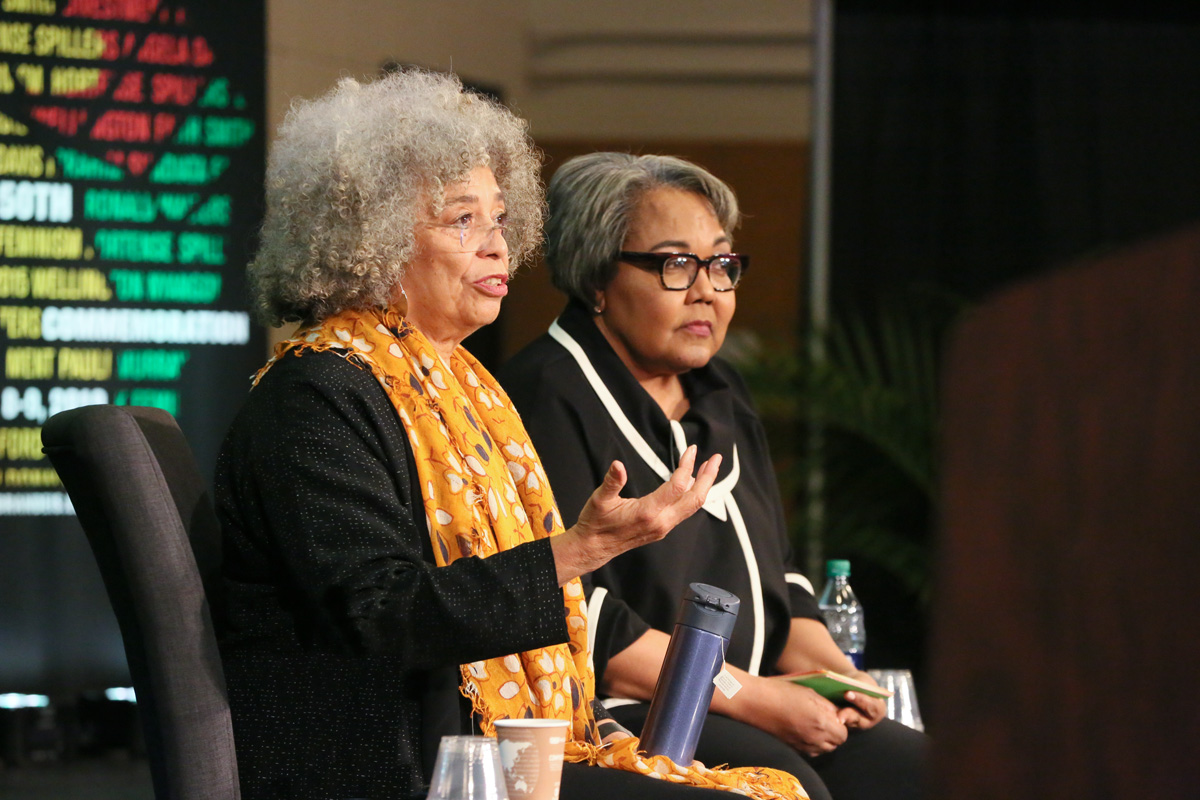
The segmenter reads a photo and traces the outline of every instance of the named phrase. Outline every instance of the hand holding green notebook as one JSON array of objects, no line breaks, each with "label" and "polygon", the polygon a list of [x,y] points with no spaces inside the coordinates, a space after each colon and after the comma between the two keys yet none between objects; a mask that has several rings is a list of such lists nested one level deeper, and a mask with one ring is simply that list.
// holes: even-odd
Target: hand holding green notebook
[{"label": "hand holding green notebook", "polygon": [[776,676],[778,679],[785,680],[810,688],[833,702],[842,702],[845,692],[854,691],[877,698],[886,698],[892,696],[893,692],[851,677],[827,670],[817,670],[815,671]]}]

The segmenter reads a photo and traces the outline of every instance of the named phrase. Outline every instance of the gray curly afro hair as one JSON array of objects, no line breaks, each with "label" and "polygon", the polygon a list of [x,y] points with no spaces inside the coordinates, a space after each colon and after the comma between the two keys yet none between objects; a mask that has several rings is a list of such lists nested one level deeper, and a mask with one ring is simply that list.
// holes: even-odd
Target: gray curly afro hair
[{"label": "gray curly afro hair", "polygon": [[416,250],[414,230],[430,211],[436,214],[446,186],[465,179],[475,167],[490,166],[504,195],[507,215],[506,235],[512,270],[529,257],[539,242],[544,202],[539,176],[540,154],[533,145],[524,122],[501,105],[464,88],[455,76],[413,70],[389,74],[367,84],[346,77],[321,98],[294,103],[280,129],[268,161],[266,177],[266,212],[257,255],[247,269],[257,318],[273,326],[289,321],[316,321],[344,310],[387,306]]}]

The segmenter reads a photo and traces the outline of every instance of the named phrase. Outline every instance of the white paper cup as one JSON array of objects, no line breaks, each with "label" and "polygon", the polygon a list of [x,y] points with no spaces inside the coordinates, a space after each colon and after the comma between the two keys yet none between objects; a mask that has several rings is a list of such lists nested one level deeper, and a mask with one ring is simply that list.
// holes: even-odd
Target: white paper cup
[{"label": "white paper cup", "polygon": [[523,719],[519,720],[499,720],[495,723],[501,760],[510,800],[559,800],[564,749],[570,724],[567,720]]}]

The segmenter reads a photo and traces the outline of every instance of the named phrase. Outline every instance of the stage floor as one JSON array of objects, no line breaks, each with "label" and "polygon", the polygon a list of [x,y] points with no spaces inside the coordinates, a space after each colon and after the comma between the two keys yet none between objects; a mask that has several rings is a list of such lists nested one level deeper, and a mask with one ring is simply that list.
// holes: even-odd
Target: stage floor
[{"label": "stage floor", "polygon": [[0,796],[6,800],[155,800],[148,765],[144,759],[115,758],[82,758],[66,763],[35,764],[16,768],[6,767],[0,761]]}]

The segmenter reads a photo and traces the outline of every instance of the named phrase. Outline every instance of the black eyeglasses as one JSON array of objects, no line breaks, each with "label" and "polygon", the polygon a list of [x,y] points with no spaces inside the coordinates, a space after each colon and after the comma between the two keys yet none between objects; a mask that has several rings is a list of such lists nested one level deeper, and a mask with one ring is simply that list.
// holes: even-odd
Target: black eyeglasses
[{"label": "black eyeglasses", "polygon": [[709,280],[716,292],[734,291],[749,264],[749,256],[741,254],[718,254],[704,260],[692,253],[666,253],[621,251],[618,256],[621,261],[644,270],[659,273],[661,285],[665,290],[680,291],[689,289],[694,283],[701,267],[707,270]]}]

